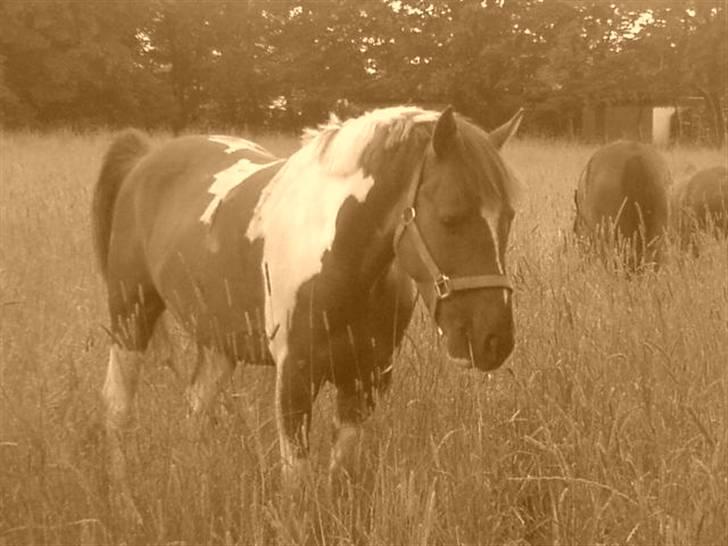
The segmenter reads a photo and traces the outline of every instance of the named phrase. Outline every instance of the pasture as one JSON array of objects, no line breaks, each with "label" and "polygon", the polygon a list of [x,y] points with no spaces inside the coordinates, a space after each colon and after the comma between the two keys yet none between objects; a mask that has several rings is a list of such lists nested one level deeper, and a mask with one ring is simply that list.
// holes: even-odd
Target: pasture
[{"label": "pasture", "polygon": [[[317,403],[311,441],[313,472],[303,498],[293,503],[280,488],[278,447],[272,408],[274,369],[239,368],[216,409],[215,422],[200,441],[189,441],[182,378],[194,350],[182,335],[176,336],[177,372],[162,363],[162,354],[149,358],[143,371],[128,450],[133,493],[145,521],[141,527],[127,526],[109,505],[100,393],[108,356],[104,291],[92,251],[89,215],[92,188],[111,134],[0,133],[0,544],[346,544],[366,541],[370,544],[723,544],[728,536],[728,257],[725,241],[706,240],[699,258],[671,248],[668,266],[630,281],[579,255],[571,236],[575,182],[594,147],[562,142],[517,140],[506,147],[504,157],[526,186],[516,218],[507,262],[515,282],[516,348],[510,361],[492,375],[449,368],[424,310],[417,313],[395,362],[394,385],[366,426],[372,463],[368,526],[360,522],[361,497],[330,499],[326,487],[331,430],[331,392],[325,389]],[[726,153],[695,148],[663,151],[676,179],[682,178],[686,167],[719,165]],[[298,147],[294,138],[271,135],[253,138],[282,156]]]}]

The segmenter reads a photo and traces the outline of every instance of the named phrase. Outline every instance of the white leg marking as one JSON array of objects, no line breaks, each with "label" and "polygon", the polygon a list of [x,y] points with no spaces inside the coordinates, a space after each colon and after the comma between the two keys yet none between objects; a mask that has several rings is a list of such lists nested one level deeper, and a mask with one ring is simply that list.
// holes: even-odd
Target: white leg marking
[{"label": "white leg marking", "polygon": [[105,401],[107,410],[106,421],[106,427],[110,464],[110,475],[117,490],[118,497],[115,499],[124,518],[138,525],[142,523],[142,518],[134,502],[128,482],[126,470],[126,460],[124,452],[124,429],[129,422],[131,407],[137,384],[142,354],[137,351],[127,351],[116,345],[111,346],[106,378],[102,390],[102,395]]},{"label": "white leg marking", "polygon": [[[276,386],[276,414],[281,460],[281,475],[283,487],[291,490],[295,490],[300,488],[304,482],[310,470],[308,458],[299,456],[300,451],[293,441],[289,438],[285,432],[283,413],[281,402],[282,397],[281,392],[280,381]],[[306,423],[301,423],[304,428]]]},{"label": "white leg marking", "polygon": [[196,371],[191,384],[187,391],[187,398],[193,414],[201,414],[209,411],[215,399],[225,383],[231,378],[233,367],[229,359],[217,351],[205,347],[200,350]]},{"label": "white leg marking", "polygon": [[332,449],[329,472],[332,479],[336,479],[336,474],[345,473],[349,478],[356,479],[356,469],[358,460],[360,455],[363,432],[362,426],[358,424],[346,423],[338,427],[336,442]]},{"label": "white leg marking", "polygon": [[136,389],[142,353],[135,351],[127,351],[116,345],[111,346],[106,377],[102,390],[102,394],[106,403],[107,413],[107,426],[116,429],[124,427],[128,422],[130,414],[131,406]]},{"label": "white leg marking", "polygon": [[279,438],[279,445],[282,464],[282,475],[283,483],[287,486],[296,486],[306,469],[306,459],[298,456],[296,447],[285,431],[285,426],[283,410],[283,365],[286,359],[287,351],[284,344],[282,351],[277,355],[276,372],[275,399],[275,411],[276,421]]}]

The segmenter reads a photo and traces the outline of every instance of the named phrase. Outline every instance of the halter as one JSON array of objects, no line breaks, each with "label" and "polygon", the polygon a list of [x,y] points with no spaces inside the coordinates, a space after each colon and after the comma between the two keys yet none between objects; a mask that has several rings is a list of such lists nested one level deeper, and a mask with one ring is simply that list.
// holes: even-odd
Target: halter
[{"label": "halter", "polygon": [[416,221],[416,212],[415,203],[422,180],[422,175],[424,168],[424,156],[415,171],[407,193],[404,210],[395,231],[393,242],[395,254],[405,233],[409,233],[410,237],[421,260],[424,264],[432,280],[435,298],[427,305],[433,317],[436,316],[438,302],[447,298],[454,292],[485,288],[495,288],[513,291],[512,283],[506,274],[490,274],[456,277],[452,278],[442,272],[436,263],[422,236]]}]

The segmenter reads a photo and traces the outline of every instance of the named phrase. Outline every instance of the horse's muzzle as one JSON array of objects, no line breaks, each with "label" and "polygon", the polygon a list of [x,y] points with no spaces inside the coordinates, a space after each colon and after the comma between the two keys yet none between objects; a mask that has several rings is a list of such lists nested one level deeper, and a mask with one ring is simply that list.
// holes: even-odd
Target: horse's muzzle
[{"label": "horse's muzzle", "polygon": [[506,334],[494,334],[486,336],[483,345],[480,358],[475,357],[475,367],[483,371],[493,370],[501,366],[510,355],[514,347],[514,337],[512,333]]},{"label": "horse's muzzle", "polygon": [[512,331],[485,335],[479,343],[474,344],[470,341],[471,337],[465,331],[457,330],[447,335],[447,347],[449,359],[466,368],[475,368],[481,371],[491,371],[501,366],[510,355],[514,347],[514,336]]}]

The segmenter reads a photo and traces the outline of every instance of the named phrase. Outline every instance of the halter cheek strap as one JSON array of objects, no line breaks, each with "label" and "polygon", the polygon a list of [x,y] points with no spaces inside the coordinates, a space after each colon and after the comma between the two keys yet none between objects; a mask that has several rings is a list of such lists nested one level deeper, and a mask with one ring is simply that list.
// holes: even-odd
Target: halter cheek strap
[{"label": "halter cheek strap", "polygon": [[404,209],[400,221],[395,230],[393,242],[395,255],[404,235],[408,234],[419,257],[425,266],[433,283],[434,299],[427,304],[434,318],[438,303],[442,300],[448,298],[453,292],[476,289],[489,288],[513,290],[511,280],[504,274],[489,274],[470,276],[450,277],[443,273],[435,261],[427,245],[417,224],[415,203],[422,179],[422,174],[424,167],[424,157],[416,169],[408,189]]}]

